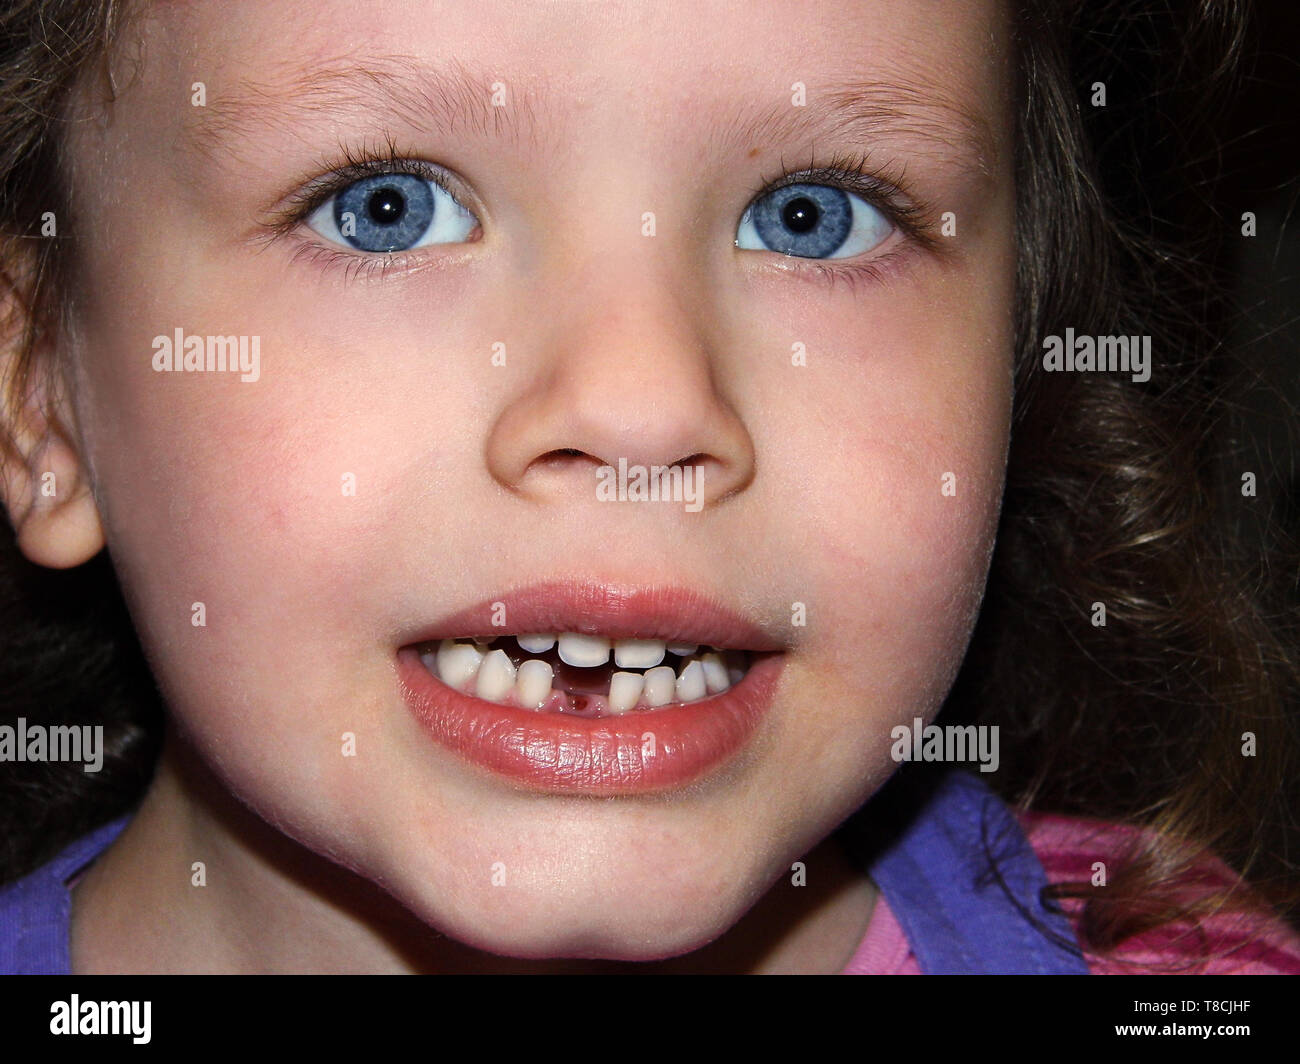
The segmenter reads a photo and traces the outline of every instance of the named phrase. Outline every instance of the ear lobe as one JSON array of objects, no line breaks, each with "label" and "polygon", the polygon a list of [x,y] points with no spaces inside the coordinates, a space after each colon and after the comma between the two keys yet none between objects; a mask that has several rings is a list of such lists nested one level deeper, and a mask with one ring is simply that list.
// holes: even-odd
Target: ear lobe
[{"label": "ear lobe", "polygon": [[32,308],[8,269],[0,275],[0,310],[4,318],[0,336],[0,445],[0,489],[21,551],[31,562],[50,568],[71,568],[90,560],[104,547],[104,537],[87,470],[74,437],[57,414],[62,405],[54,399],[47,372],[53,356],[48,337],[37,343],[27,373],[17,372],[24,332]]},{"label": "ear lobe", "polygon": [[24,432],[29,438],[15,440],[20,452],[15,455],[12,450],[4,457],[2,485],[6,504],[21,552],[33,563],[55,569],[76,567],[94,557],[104,546],[104,535],[87,475],[75,449],[60,428],[46,423],[40,437]]}]

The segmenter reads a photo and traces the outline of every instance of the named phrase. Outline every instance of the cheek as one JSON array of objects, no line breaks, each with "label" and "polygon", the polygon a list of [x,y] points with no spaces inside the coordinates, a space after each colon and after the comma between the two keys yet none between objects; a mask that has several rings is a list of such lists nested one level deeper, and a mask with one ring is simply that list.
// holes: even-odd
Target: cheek
[{"label": "cheek", "polygon": [[[307,775],[311,764],[331,764],[322,757],[286,757],[338,748],[339,728],[320,711],[329,704],[326,669],[305,667],[313,631],[330,646],[338,616],[348,615],[354,584],[343,578],[355,556],[358,529],[372,519],[367,498],[343,496],[340,469],[364,478],[374,462],[364,442],[291,419],[271,389],[197,376],[188,380],[160,375],[129,396],[117,396],[126,386],[109,388],[117,409],[131,412],[103,427],[95,449],[96,472],[106,500],[109,546],[142,641],[167,701],[187,727],[205,736],[208,748],[239,773]],[[320,405],[321,426],[333,423],[327,406]],[[346,694],[357,700],[367,697],[360,684]]]},{"label": "cheek", "polygon": [[[384,554],[368,547],[404,497],[392,484],[394,418],[389,395],[375,396],[373,365],[361,362],[352,343],[325,343],[286,309],[213,284],[205,299],[142,298],[147,315],[89,314],[85,333],[95,337],[95,350],[86,351],[82,419],[109,543],[138,631],[168,702],[188,727],[202,733],[226,764],[242,772],[309,776],[314,766],[348,766],[338,756],[341,731],[357,730],[386,684],[371,660],[358,667],[356,619],[363,616],[369,571]],[[259,336],[261,379],[245,383],[236,374],[155,372],[151,364],[154,334],[170,336],[177,326],[188,335]],[[354,414],[364,402],[377,404],[373,417],[361,419]],[[140,278],[138,292],[157,292]]]},{"label": "cheek", "polygon": [[884,406],[845,434],[845,447],[852,457],[821,472],[817,518],[826,533],[820,545],[824,562],[821,625],[836,668],[850,674],[868,671],[878,698],[896,690],[900,706],[922,712],[935,708],[954,678],[978,610],[992,549],[1003,480],[1006,406],[992,390],[964,386],[957,403],[941,384],[933,394],[901,398],[907,412]]},{"label": "cheek", "polygon": [[[79,412],[114,559],[127,583],[148,603],[142,620],[187,616],[191,602],[204,601],[211,619],[250,621],[313,600],[316,632],[342,617],[368,587],[366,567],[388,560],[382,548],[404,529],[396,517],[409,508],[412,490],[426,490],[464,443],[465,395],[438,388],[434,373],[443,352],[418,333],[422,315],[354,299],[336,314],[322,313],[322,306],[340,306],[336,297],[307,283],[268,291],[264,271],[222,269],[199,256],[199,262],[161,262],[130,243],[141,227],[124,226],[112,234],[124,249],[124,269],[97,264],[105,282],[94,286],[84,312],[84,335],[95,339],[79,352],[84,375]],[[235,373],[156,372],[152,365],[155,336],[172,338],[177,328],[186,336],[256,337],[260,377],[246,383]],[[438,343],[455,350],[463,339],[449,330]],[[412,440],[437,441],[437,448],[421,452]],[[420,529],[436,542],[438,529]]]},{"label": "cheek", "polygon": [[861,381],[852,398],[831,397],[832,416],[842,425],[842,452],[812,470],[814,514],[826,533],[822,554],[841,587],[869,589],[874,595],[854,604],[865,625],[876,630],[886,618],[937,618],[953,597],[963,598],[983,584],[1002,490],[1010,408],[1009,347],[977,346],[944,331],[927,334],[901,328],[876,333],[871,352],[885,367]]},{"label": "cheek", "polygon": [[[188,607],[188,597],[204,601],[215,618],[247,613],[254,593],[269,593],[292,580],[293,573],[315,571],[322,577],[345,559],[350,542],[348,531],[366,523],[376,493],[347,495],[350,477],[373,485],[377,459],[375,443],[343,426],[344,393],[327,393],[305,377],[291,389],[264,382],[241,384],[234,375],[152,373],[147,343],[127,342],[112,350],[112,365],[94,370],[87,434],[113,557],[156,600],[152,605],[163,615]],[[187,322],[185,333],[234,333],[229,316],[219,326],[193,314],[177,316]],[[279,337],[258,333],[263,356]]]},{"label": "cheek", "polygon": [[936,711],[956,674],[978,611],[996,530],[1010,424],[1013,338],[1009,290],[971,279],[965,292],[945,292],[944,307],[963,306],[967,312],[936,311],[934,301],[900,290],[816,306],[816,314],[789,304],[779,328],[807,345],[808,365],[775,370],[764,387],[782,397],[763,424],[765,450],[781,458],[770,462],[773,510],[789,515],[803,580],[794,597],[806,604],[805,681],[812,697],[854,715],[864,726],[847,754],[840,729],[804,729],[791,740],[813,745],[808,755],[824,765],[845,757],[850,767],[878,755],[893,723]]}]

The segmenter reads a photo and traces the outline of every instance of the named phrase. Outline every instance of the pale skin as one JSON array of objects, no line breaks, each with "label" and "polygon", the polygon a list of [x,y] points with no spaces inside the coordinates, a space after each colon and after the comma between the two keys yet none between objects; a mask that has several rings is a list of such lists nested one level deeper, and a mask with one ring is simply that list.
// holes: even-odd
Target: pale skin
[{"label": "pale skin", "polygon": [[[87,92],[70,142],[78,272],[73,331],[50,335],[38,354],[67,386],[11,429],[21,457],[5,462],[4,496],[24,554],[46,567],[77,566],[108,545],[173,721],[160,770],[135,820],[73,892],[74,971],[342,971],[647,969],[830,972],[842,969],[868,926],[876,891],[827,836],[890,775],[890,727],[936,713],[961,660],[983,589],[1002,485],[1010,418],[1014,240],[1008,33],[1002,8],[986,0],[945,3],[941,25],[910,1],[690,3],[687,34],[673,5],[629,3],[369,3],[318,2],[305,22],[289,3],[166,5],[147,13],[114,61],[120,90],[107,122]],[[653,797],[600,799],[525,793],[430,743],[400,699],[394,675],[398,633],[518,585],[571,576],[637,585],[667,580],[698,589],[786,634],[791,648],[776,699],[745,756],[696,785]],[[269,240],[265,219],[338,153],[391,135],[403,154],[449,168],[481,226],[472,241],[415,248],[383,276],[348,269],[366,257],[300,225]],[[812,164],[866,153],[869,171],[900,179],[930,225],[930,245],[901,231],[854,259],[813,260],[734,246],[739,218],[768,178]],[[304,72],[395,54],[412,77],[457,61],[489,109],[442,123],[360,102],[271,117]],[[591,470],[600,462],[673,463],[690,454],[706,466],[704,508],[598,503]],[[175,330],[261,336],[261,378],[154,372],[151,340]],[[872,110],[856,128],[825,119],[836,85],[872,81],[902,114]],[[818,269],[876,264],[874,275],[822,274]],[[39,495],[43,471],[56,472],[58,496]],[[807,863],[808,887],[789,884],[796,860]],[[507,89],[501,113],[490,111],[493,81]],[[341,756],[342,733],[356,735],[357,757]],[[793,602],[807,605],[807,626],[791,625]]]}]

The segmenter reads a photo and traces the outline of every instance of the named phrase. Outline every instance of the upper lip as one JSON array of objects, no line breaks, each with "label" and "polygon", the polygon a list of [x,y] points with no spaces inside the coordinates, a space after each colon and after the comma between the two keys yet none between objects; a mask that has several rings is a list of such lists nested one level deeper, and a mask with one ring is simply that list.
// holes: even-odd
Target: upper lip
[{"label": "upper lip", "polygon": [[[696,588],[658,585],[634,586],[578,581],[553,581],[500,593],[427,625],[412,629],[402,637],[402,646],[460,637],[493,637],[537,633],[576,633],[600,635],[614,640],[636,638],[702,644],[717,648],[767,652],[787,649],[788,643],[770,626],[744,616]],[[493,618],[502,614],[499,604],[504,604],[503,625],[493,625]]]}]

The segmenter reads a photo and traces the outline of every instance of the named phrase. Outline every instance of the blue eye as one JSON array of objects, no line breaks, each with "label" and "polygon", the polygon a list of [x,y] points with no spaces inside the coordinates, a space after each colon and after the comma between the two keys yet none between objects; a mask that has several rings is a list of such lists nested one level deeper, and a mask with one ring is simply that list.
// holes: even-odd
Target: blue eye
[{"label": "blue eye", "polygon": [[307,225],[320,235],[332,241],[366,252],[397,252],[431,244],[462,242],[478,227],[478,220],[448,192],[433,181],[410,173],[374,174],[356,181],[332,195],[306,219]]},{"label": "blue eye", "polygon": [[882,212],[855,194],[829,185],[797,183],[783,186],[763,195],[751,203],[740,220],[735,243],[738,248],[771,251],[805,258],[845,258],[871,250],[890,236],[895,228]]}]

